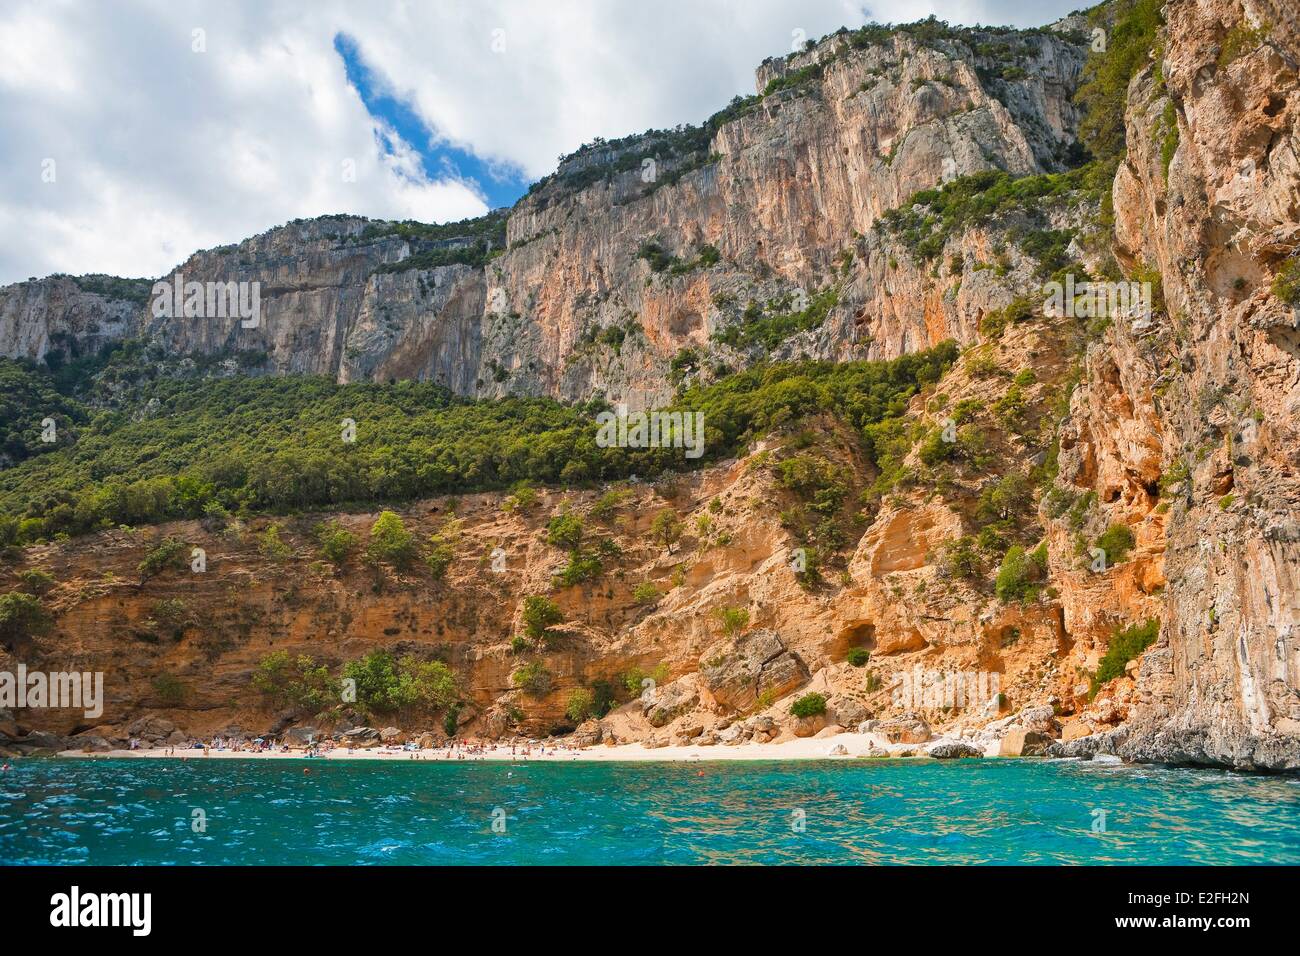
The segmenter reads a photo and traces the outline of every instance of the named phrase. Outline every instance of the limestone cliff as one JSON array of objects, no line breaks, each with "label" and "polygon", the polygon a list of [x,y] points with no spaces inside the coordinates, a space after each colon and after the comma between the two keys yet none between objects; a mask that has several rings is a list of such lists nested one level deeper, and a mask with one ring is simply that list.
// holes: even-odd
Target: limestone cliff
[{"label": "limestone cliff", "polygon": [[131,290],[114,287],[113,282],[95,282],[109,277],[88,276],[74,279],[63,275],[40,280],[34,279],[0,289],[0,353],[7,357],[43,361],[49,352],[61,353],[68,357],[94,353],[107,344],[133,334],[138,326],[141,306],[138,294],[133,298]]},{"label": "limestone cliff", "polygon": [[[1093,22],[1075,17],[1044,31],[845,30],[758,69],[756,97],[739,99],[706,125],[585,146],[497,220],[437,232],[343,216],[290,224],[229,248],[199,252],[177,269],[189,279],[262,282],[262,321],[156,319],[133,287],[57,277],[0,289],[0,353],[38,359],[53,351],[82,354],[119,337],[147,337],[171,355],[241,353],[258,372],[324,374],[339,381],[431,379],[465,396],[607,397],[636,407],[668,401],[679,382],[715,378],[762,359],[883,359],[955,338],[964,352],[942,380],[911,400],[905,420],[864,459],[859,440],[832,418],[776,430],[739,458],[657,485],[545,491],[535,506],[514,509],[502,494],[413,503],[403,515],[421,537],[460,521],[447,576],[319,561],[310,530],[322,514],[283,521],[287,552],[258,546],[270,518],[215,530],[193,523],[34,545],[1,572],[6,591],[37,567],[54,575],[55,630],[14,654],[91,669],[121,664],[102,727],[48,715],[49,729],[107,737],[151,713],[194,733],[287,723],[248,691],[255,663],[274,648],[339,663],[378,647],[446,659],[464,681],[463,731],[485,734],[571,732],[571,693],[653,673],[659,691],[646,701],[626,699],[580,738],[724,744],[884,720],[893,739],[1010,730],[1063,736],[1062,751],[1273,770],[1300,768],[1300,478],[1300,314],[1278,281],[1300,270],[1300,30],[1283,0],[1171,0],[1126,93],[1124,153],[1101,198],[1081,177],[1077,97]],[[834,472],[843,500],[821,575],[800,576],[791,559],[809,533],[780,462],[810,454]],[[1152,308],[1076,318],[1043,306],[1047,282],[1065,273],[1151,283]],[[561,587],[562,554],[546,543],[544,523],[564,507],[583,515],[613,557],[593,581]],[[999,694],[966,710],[897,700],[897,680],[916,669],[998,674]],[[134,568],[163,533],[207,550],[210,569],[139,581]],[[518,643],[525,596],[551,593],[563,618],[543,647]],[[814,690],[828,699],[821,723],[791,717],[791,700]],[[1158,620],[1158,640],[1116,658],[1126,630]],[[656,541],[650,522],[668,508],[685,522],[681,541]],[[339,517],[364,536],[374,515]]]},{"label": "limestone cliff", "polygon": [[[1109,508],[1140,524],[1154,545],[1162,528],[1166,553],[1162,640],[1146,655],[1138,682],[1138,706],[1124,753],[1139,758],[1271,768],[1295,767],[1300,759],[1300,613],[1295,580],[1300,554],[1297,411],[1300,403],[1300,337],[1296,310],[1277,300],[1269,282],[1300,244],[1299,36],[1290,4],[1185,0],[1167,6],[1163,63],[1141,70],[1128,89],[1128,154],[1114,182],[1116,255],[1129,267],[1155,267],[1161,279],[1166,312],[1156,325],[1116,321],[1094,357],[1089,390],[1078,395],[1071,416],[1094,446],[1091,476],[1085,464],[1075,480],[1095,487]],[[1161,473],[1178,479],[1167,488],[1167,512],[1157,515],[1157,480]]]},{"label": "limestone cliff", "polygon": [[[797,301],[833,284],[841,291],[819,325],[780,343],[773,353],[835,359],[892,356],[952,337],[970,342],[981,311],[1004,304],[999,289],[976,280],[951,299],[887,244],[865,239],[881,215],[921,190],[982,169],[1018,176],[1061,169],[1072,154],[1077,116],[1071,99],[1085,55],[1078,21],[1065,21],[1052,31],[929,31],[831,35],[803,53],[765,62],[756,73],[758,94],[725,110],[704,128],[646,134],[574,154],[509,212],[504,230],[509,246],[485,266],[380,269],[415,257],[421,248],[384,224],[344,216],[295,222],[232,246],[196,253],[175,269],[189,282],[260,282],[262,313],[258,328],[244,328],[235,318],[155,318],[146,304],[113,303],[116,317],[81,348],[119,337],[145,337],[175,355],[264,354],[267,372],[326,374],[340,381],[429,378],[467,395],[542,394],[577,400],[598,392],[637,408],[669,398],[668,365],[683,349],[694,347],[733,368],[766,355],[762,347],[717,345],[712,334],[741,322],[746,305]],[[43,357],[37,343],[56,333],[83,334],[82,307],[44,280],[0,290],[0,355]],[[665,257],[657,265],[642,255],[648,241]]]}]

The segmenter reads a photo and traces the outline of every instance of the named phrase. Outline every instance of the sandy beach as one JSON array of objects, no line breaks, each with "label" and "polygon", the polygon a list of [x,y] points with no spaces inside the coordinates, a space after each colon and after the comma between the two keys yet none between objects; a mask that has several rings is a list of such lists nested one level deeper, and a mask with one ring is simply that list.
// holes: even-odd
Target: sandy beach
[{"label": "sandy beach", "polygon": [[303,750],[251,751],[213,750],[177,749],[117,750],[94,753],[67,750],[59,756],[203,760],[214,759],[379,760],[461,760],[465,760],[576,762],[652,762],[850,759],[867,757],[872,748],[888,750],[891,756],[924,756],[925,745],[886,743],[876,734],[843,733],[832,737],[795,739],[782,742],[703,746],[674,746],[647,748],[640,744],[590,747],[578,750],[533,747],[527,756],[519,746],[512,755],[509,744],[477,753],[467,753],[459,748],[449,756],[447,749],[405,750],[381,747],[351,750],[339,748],[308,759]]}]

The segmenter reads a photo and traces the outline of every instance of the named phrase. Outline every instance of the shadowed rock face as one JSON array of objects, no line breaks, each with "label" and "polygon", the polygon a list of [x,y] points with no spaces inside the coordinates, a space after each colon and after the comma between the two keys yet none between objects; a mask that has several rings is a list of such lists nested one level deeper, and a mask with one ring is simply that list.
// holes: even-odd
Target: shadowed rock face
[{"label": "shadowed rock face", "polygon": [[367,285],[356,320],[349,328],[338,376],[340,382],[358,381],[425,380],[438,381],[460,395],[475,393],[485,289],[483,272],[466,265],[374,275]]},{"label": "shadowed rock face", "polygon": [[[569,643],[545,656],[555,687],[545,698],[525,701],[511,685],[508,642],[523,595],[548,590],[557,559],[538,544],[542,516],[502,516],[499,500],[482,495],[466,513],[480,551],[502,541],[527,569],[508,584],[459,562],[445,587],[400,580],[376,591],[358,568],[302,574],[288,603],[255,549],[184,530],[228,562],[207,579],[128,584],[145,544],[122,532],[37,547],[23,560],[55,571],[58,629],[34,651],[116,664],[122,674],[110,719],[121,726],[160,705],[150,680],[165,669],[198,688],[192,705],[168,710],[177,726],[211,729],[263,719],[235,700],[272,640],[340,662],[376,646],[445,652],[466,683],[465,726],[505,734],[516,709],[527,709],[526,731],[544,734],[565,718],[566,695],[587,682],[665,665],[673,679],[584,734],[590,739],[765,740],[790,727],[788,703],[736,722],[765,698],[824,692],[841,724],[875,719],[888,741],[921,742],[991,715],[907,714],[890,700],[891,680],[917,666],[995,672],[1009,707],[1047,714],[1042,726],[1021,726],[1001,751],[1037,752],[1059,733],[1050,753],[1275,769],[1300,768],[1300,320],[1269,289],[1281,266],[1300,251],[1300,44],[1292,8],[1278,0],[1177,0],[1166,7],[1162,88],[1148,66],[1129,85],[1126,156],[1113,183],[1114,233],[1101,238],[1127,272],[1159,277],[1164,302],[1149,319],[1118,315],[1096,336],[1042,314],[991,334],[980,321],[1042,285],[1036,262],[1013,247],[994,270],[1004,232],[980,223],[948,236],[940,255],[924,261],[880,223],[884,214],[947,178],[997,168],[1018,176],[1063,168],[1078,120],[1071,100],[1085,54],[1076,34],[1024,36],[1014,79],[997,79],[998,64],[948,41],[926,45],[904,34],[855,50],[840,36],[758,68],[757,89],[820,65],[821,77],[762,97],[717,127],[702,150],[678,156],[660,136],[600,145],[575,154],[508,214],[508,249],[485,264],[389,270],[421,247],[358,217],[329,217],[280,227],[235,246],[197,253],[177,269],[189,279],[262,282],[262,321],[160,319],[120,289],[57,277],[0,289],[0,353],[39,360],[52,351],[86,353],[120,337],[147,337],[171,355],[245,353],[254,372],[326,374],[341,382],[429,378],[465,395],[539,394],[577,400],[600,392],[635,409],[670,397],[672,357],[697,349],[686,380],[767,358],[885,359],[950,338],[975,348],[907,409],[921,435],[965,402],[980,425],[1008,398],[1015,373],[1031,369],[1032,429],[1002,429],[983,472],[925,471],[914,447],[904,464],[926,480],[887,495],[846,534],[843,567],[806,590],[785,565],[794,540],[779,516],[793,501],[753,455],[694,475],[681,493],[642,488],[635,513],[673,506],[691,523],[709,514],[728,534],[662,555],[633,513],[619,536],[631,573],[617,583],[560,592]],[[975,501],[997,477],[1036,474],[1055,438],[1056,468],[1031,506],[1047,554],[1041,593],[1024,601],[993,597],[1000,548],[972,576],[951,562],[950,546],[981,531]],[[837,289],[823,321],[768,345],[729,345],[715,338],[756,304]],[[1159,641],[1099,690],[1089,684],[1118,629],[1153,616],[1161,621]],[[208,616],[172,646],[159,642],[149,608],[162,597],[190,600]],[[1131,554],[1097,570],[1083,557],[1101,531],[1119,525],[1133,534]],[[755,627],[723,642],[704,624],[717,607],[747,601]],[[1266,24],[1265,37],[1220,63],[1231,29]],[[656,581],[666,594],[652,609],[631,600],[632,581]],[[1052,208],[1050,228],[1078,227],[1096,209]],[[1067,250],[1072,263],[1094,271],[1103,256],[1083,242]],[[876,480],[875,469],[848,457],[855,495]],[[300,565],[310,566],[314,548],[306,526],[291,531]],[[414,505],[406,518],[426,536],[436,526]],[[1054,510],[1042,491],[1089,508]],[[866,667],[846,663],[850,648],[871,653]],[[656,159],[654,181],[643,179],[643,158]],[[1167,149],[1170,108],[1177,148]]]}]

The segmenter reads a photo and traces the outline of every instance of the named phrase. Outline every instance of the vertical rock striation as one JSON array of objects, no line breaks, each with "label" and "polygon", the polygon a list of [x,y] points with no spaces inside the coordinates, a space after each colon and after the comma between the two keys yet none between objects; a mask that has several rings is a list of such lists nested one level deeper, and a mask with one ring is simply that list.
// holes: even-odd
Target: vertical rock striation
[{"label": "vertical rock striation", "polygon": [[[1098,482],[1140,509],[1143,485],[1151,492],[1158,446],[1166,475],[1178,476],[1166,520],[1168,584],[1160,642],[1144,658],[1138,686],[1141,697],[1124,753],[1138,759],[1282,769],[1300,767],[1300,485],[1297,424],[1300,407],[1300,315],[1272,294],[1269,280],[1300,247],[1300,84],[1297,79],[1300,45],[1292,12],[1283,5],[1245,0],[1179,0],[1167,6],[1162,85],[1155,64],[1139,72],[1128,89],[1127,154],[1114,183],[1117,255],[1129,268],[1157,270],[1169,318],[1160,328],[1117,321],[1097,362],[1115,371],[1102,387],[1108,397],[1102,417],[1087,427],[1091,434],[1112,433]],[[1116,404],[1132,411],[1114,416]]]}]

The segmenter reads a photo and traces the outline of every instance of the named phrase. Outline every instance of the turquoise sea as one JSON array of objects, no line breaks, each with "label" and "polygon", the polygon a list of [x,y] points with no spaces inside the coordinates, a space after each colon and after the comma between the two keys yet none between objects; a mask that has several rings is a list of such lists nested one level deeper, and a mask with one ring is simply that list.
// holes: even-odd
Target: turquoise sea
[{"label": "turquoise sea", "polygon": [[[25,759],[0,774],[0,863],[7,864],[889,864],[893,863],[1036,864],[1300,864],[1300,778],[1237,775],[1221,771],[1112,766],[1039,760],[609,763],[392,762],[329,760],[219,760]],[[1104,811],[1105,832],[1094,832],[1097,811]]]}]

